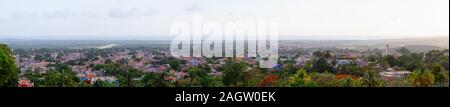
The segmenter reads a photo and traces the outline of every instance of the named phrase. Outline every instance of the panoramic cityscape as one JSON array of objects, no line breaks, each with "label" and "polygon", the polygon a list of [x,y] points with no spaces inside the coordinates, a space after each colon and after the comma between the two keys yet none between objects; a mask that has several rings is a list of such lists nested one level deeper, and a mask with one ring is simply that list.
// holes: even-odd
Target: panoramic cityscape
[{"label": "panoramic cityscape", "polygon": [[[142,0],[41,0],[37,1],[27,0],[0,0],[0,87],[449,87],[449,0],[295,0]],[[175,54],[178,49],[183,49],[184,54]],[[238,38],[248,40],[244,42],[238,42]]]},{"label": "panoramic cityscape", "polygon": [[[339,41],[323,40],[280,40],[280,55],[276,65],[270,68],[260,68],[258,62],[255,57],[175,57],[171,56],[169,48],[170,41],[96,41],[66,41],[62,44],[55,40],[37,40],[29,42],[25,40],[6,40],[1,43],[8,43],[11,49],[2,44],[2,51],[11,52],[18,73],[15,79],[17,87],[448,87],[448,55],[448,37],[437,37],[427,40],[423,39],[381,40],[386,42],[377,42],[377,40],[343,40]],[[413,45],[407,44],[414,41]],[[315,45],[317,43],[324,45]]]}]

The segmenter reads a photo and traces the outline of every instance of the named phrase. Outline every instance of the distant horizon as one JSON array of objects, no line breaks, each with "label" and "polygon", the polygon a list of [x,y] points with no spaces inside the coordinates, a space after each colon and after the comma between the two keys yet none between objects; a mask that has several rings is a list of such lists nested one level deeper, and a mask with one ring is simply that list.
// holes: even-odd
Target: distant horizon
[{"label": "distant horizon", "polygon": [[[71,37],[66,36],[62,37],[50,36],[36,36],[35,38],[15,36],[15,37],[0,35],[0,40],[114,40],[112,41],[118,40],[116,41],[125,40],[171,40],[176,37],[168,36],[148,35],[148,39],[147,37],[142,35],[136,36],[129,35],[119,36],[93,36],[95,35],[87,36],[89,35],[76,37],[70,36]],[[442,38],[449,37],[449,35],[440,35],[418,36],[412,36],[408,37],[400,36],[402,37],[394,36],[366,36],[368,35],[362,36],[350,35],[346,36],[342,35],[329,35],[311,36],[289,35],[283,35],[278,37],[281,40],[376,40],[397,39],[406,39],[427,38]]]}]

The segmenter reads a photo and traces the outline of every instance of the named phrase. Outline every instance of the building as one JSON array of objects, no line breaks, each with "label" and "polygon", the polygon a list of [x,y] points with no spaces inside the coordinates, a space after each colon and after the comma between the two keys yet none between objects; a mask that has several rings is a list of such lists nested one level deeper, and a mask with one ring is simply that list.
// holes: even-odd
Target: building
[{"label": "building", "polygon": [[413,72],[407,71],[398,71],[392,68],[388,68],[386,71],[378,73],[383,77],[385,78],[383,79],[391,79],[398,78],[402,78],[410,74],[411,73]]},{"label": "building", "polygon": [[18,82],[18,87],[33,87],[34,85],[34,83],[33,83],[29,80],[26,78],[21,78]]},{"label": "building", "polygon": [[385,50],[383,52],[383,56],[386,56],[391,54],[390,51],[389,44],[387,44]]}]

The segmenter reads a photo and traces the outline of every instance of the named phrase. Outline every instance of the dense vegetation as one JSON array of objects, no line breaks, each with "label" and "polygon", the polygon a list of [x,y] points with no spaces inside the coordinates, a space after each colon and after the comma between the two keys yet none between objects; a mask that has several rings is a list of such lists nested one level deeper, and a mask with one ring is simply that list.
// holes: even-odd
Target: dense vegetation
[{"label": "dense vegetation", "polygon": [[6,45],[2,44],[0,44],[0,87],[14,87],[17,85],[18,77],[18,71],[16,67],[14,58],[12,55],[11,49]]}]

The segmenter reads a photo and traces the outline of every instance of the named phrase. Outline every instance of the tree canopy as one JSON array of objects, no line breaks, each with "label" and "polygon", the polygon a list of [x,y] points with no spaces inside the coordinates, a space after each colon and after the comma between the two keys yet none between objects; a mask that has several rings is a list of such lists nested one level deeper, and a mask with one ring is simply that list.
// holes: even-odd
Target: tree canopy
[{"label": "tree canopy", "polygon": [[0,45],[0,87],[13,87],[17,86],[18,75],[17,68],[16,66],[14,56],[13,58],[11,50],[7,45],[1,44]]}]

